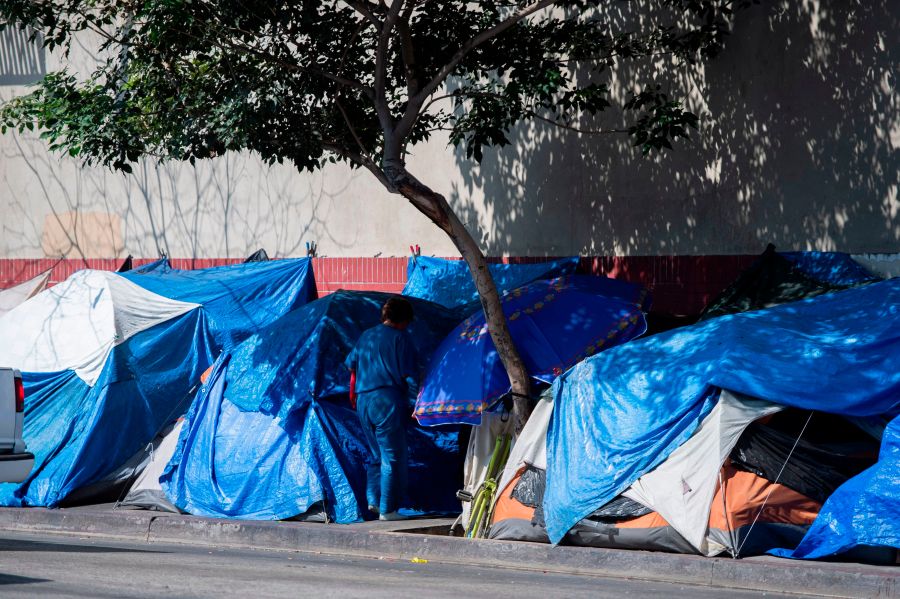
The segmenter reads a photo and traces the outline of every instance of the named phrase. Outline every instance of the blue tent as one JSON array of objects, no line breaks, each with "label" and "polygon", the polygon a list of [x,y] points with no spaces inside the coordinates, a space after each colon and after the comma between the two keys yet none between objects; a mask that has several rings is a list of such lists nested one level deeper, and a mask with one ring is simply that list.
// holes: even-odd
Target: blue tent
[{"label": "blue tent", "polygon": [[[421,256],[409,259],[407,270],[407,282],[402,293],[407,296],[426,299],[448,307],[460,307],[478,300],[478,296],[467,265],[465,261]],[[546,279],[575,273],[579,262],[578,256],[545,262],[528,264],[490,264],[489,268],[500,294],[522,286],[537,279]]]},{"label": "blue tent", "polygon": [[[348,373],[343,363],[363,331],[380,324],[380,308],[391,294],[376,292],[360,292],[339,290],[286,315],[276,324],[252,336],[231,352],[231,370],[239,374],[229,378],[229,399],[245,411],[260,411],[285,420],[290,412],[305,406],[308,397],[323,398],[346,395],[348,391]],[[444,337],[461,319],[457,313],[425,300],[408,298],[413,306],[415,317],[408,330],[417,346],[420,369],[424,369],[431,354]],[[242,376],[251,371],[254,376]]]},{"label": "blue tent", "polygon": [[[77,488],[95,482],[124,462],[154,437],[158,430],[188,406],[193,386],[214,358],[202,311],[193,311],[171,322],[146,331],[115,347],[99,380],[91,387],[70,370],[56,373],[22,373],[26,391],[25,424],[23,434],[29,449],[36,457],[35,466],[28,479],[19,485],[5,484],[0,487],[0,503],[9,506],[55,506]],[[166,362],[166,367],[160,368],[160,361]]]},{"label": "blue tent", "polygon": [[[900,280],[892,280],[763,310],[725,316],[620,346],[580,363],[557,380],[553,388],[555,407],[548,435],[547,489],[544,506],[549,536],[556,543],[577,522],[616,496],[688,439],[714,404],[717,387],[788,406],[852,416],[893,415],[900,411],[900,371],[895,367],[900,350]],[[882,460],[897,468],[895,453],[883,452]],[[893,518],[891,526],[900,526],[900,519]],[[854,526],[867,527],[867,522],[854,522]]]},{"label": "blue tent", "polygon": [[168,272],[172,270],[172,268],[168,258],[161,258],[152,262],[136,267],[124,272],[120,273],[124,275],[127,271],[129,277],[136,274],[145,274],[153,271],[162,272]]},{"label": "blue tent", "polygon": [[154,263],[136,271],[125,272],[122,276],[149,291],[174,300],[202,304],[212,333],[218,344],[223,347],[230,347],[272,322],[289,311],[316,298],[316,290],[311,261],[307,257],[263,262],[246,263],[195,270],[182,270],[171,268],[167,261]]},{"label": "blue tent", "polygon": [[[231,300],[266,317],[255,321],[273,320],[304,299],[312,281],[308,264],[304,260],[279,273],[281,282],[275,286],[258,272],[254,278],[230,267],[231,279],[218,272],[209,274],[212,290],[202,289],[203,270],[194,275],[194,298],[209,302],[209,306],[167,299],[127,282],[146,277],[165,293],[165,275],[138,274],[131,276],[82,270],[62,284],[22,305],[20,312],[10,313],[0,321],[0,331],[19,327],[19,319],[33,317],[34,322],[20,330],[26,341],[37,349],[24,357],[35,360],[31,354],[44,354],[42,365],[58,360],[60,368],[22,368],[26,394],[24,439],[36,457],[34,470],[23,483],[0,485],[0,502],[4,505],[55,506],[74,490],[98,481],[144,447],[167,422],[187,410],[201,373],[213,363],[223,341],[253,330],[251,320],[240,315],[230,320],[224,304]],[[79,343],[86,345],[87,364],[73,362],[68,356]],[[64,340],[59,334],[69,329],[79,332]],[[285,293],[295,301],[288,304],[278,293]],[[222,287],[230,289],[228,300],[222,298]],[[12,351],[5,347],[0,352],[4,356]]]},{"label": "blue tent", "polygon": [[[233,350],[223,354],[186,417],[178,448],[160,482],[172,503],[190,513],[222,517],[265,519],[281,519],[300,514],[321,501],[336,522],[351,522],[361,519],[365,512],[365,462],[367,450],[357,415],[350,409],[346,399],[348,373],[342,362],[362,332],[380,322],[380,307],[389,294],[339,291],[290,313]],[[460,484],[461,463],[456,428],[434,431],[415,426],[411,418],[408,432],[410,448],[410,495],[403,507],[435,512],[450,512],[460,508],[454,494]],[[416,317],[409,329],[423,362],[458,320],[454,313],[428,301],[412,299]]]}]

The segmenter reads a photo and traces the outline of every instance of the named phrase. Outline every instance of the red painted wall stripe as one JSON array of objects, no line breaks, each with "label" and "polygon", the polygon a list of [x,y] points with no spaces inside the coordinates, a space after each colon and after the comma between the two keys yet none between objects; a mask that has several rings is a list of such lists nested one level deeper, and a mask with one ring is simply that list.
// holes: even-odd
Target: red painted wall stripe
[{"label": "red painted wall stripe", "polygon": [[[585,257],[580,260],[579,272],[600,274],[644,284],[654,293],[653,311],[680,314],[698,314],[708,301],[733,281],[738,274],[755,260],[757,256],[737,255],[710,255],[706,256],[663,256]],[[399,293],[406,283],[407,257],[313,258],[313,263],[318,293],[324,295],[340,289],[381,291]],[[51,269],[50,285],[59,283],[78,270],[89,268],[112,271],[121,267],[122,259],[45,259],[0,259],[0,289],[10,287]],[[195,269],[238,263],[243,259],[203,258],[169,258],[174,268]],[[513,264],[545,262],[554,258],[509,257],[505,258],[489,258],[491,262]],[[155,261],[151,258],[134,259],[134,267]]]}]

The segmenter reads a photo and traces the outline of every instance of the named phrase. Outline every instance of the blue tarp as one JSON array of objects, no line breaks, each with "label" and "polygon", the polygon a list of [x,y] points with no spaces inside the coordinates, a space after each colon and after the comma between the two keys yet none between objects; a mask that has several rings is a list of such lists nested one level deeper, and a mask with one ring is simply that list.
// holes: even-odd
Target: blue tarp
[{"label": "blue tarp", "polygon": [[900,409],[900,370],[896,366],[900,350],[900,280],[892,280],[758,311],[724,316],[613,348],[575,366],[554,383],[555,408],[548,435],[548,471],[544,507],[550,539],[557,543],[576,522],[606,503],[663,460],[695,431],[700,421],[712,407],[715,388],[723,388],[787,406],[854,416],[894,414]]},{"label": "blue tarp", "polygon": [[307,258],[299,258],[241,264],[194,270],[172,269],[167,262],[152,269],[127,272],[121,275],[140,286],[169,299],[202,304],[208,324],[219,346],[232,347],[254,332],[264,327],[291,310],[307,303],[317,296],[311,261]]},{"label": "blue tarp", "polygon": [[161,258],[154,261],[134,268],[119,274],[128,274],[130,279],[132,275],[149,273],[154,271],[158,273],[167,272],[172,270],[171,264],[167,258]]},{"label": "blue tarp", "polygon": [[118,274],[162,296],[204,305],[137,334],[112,348],[98,380],[92,387],[71,371],[52,373],[23,373],[26,395],[24,437],[30,451],[36,455],[35,467],[24,483],[0,485],[0,505],[55,506],[75,489],[98,481],[146,445],[165,424],[188,408],[191,392],[223,346],[241,339],[305,302],[315,288],[308,259],[239,265],[194,271],[169,270],[161,261],[148,272]]},{"label": "blue tarp", "polygon": [[[297,433],[293,440],[285,428],[279,426],[274,417],[258,412],[244,412],[224,397],[229,362],[226,354],[219,362],[188,412],[176,450],[160,480],[165,493],[175,505],[192,514],[250,519],[283,519],[304,513],[314,504],[327,498],[329,504],[337,506],[335,519],[352,521],[359,517],[355,509],[346,514],[343,507],[356,505],[350,480],[345,476],[336,451],[322,420],[342,420],[329,417],[326,411],[347,409],[317,402],[308,402],[306,410],[295,415],[288,428]],[[366,448],[358,442],[344,443],[343,451],[361,461]],[[354,442],[357,437],[332,427],[338,436]]]},{"label": "blue tarp", "polygon": [[882,546],[900,548],[900,416],[890,423],[884,433],[878,463],[848,481],[836,490],[821,508],[818,516],[797,548],[773,550],[772,554],[785,557],[810,559],[839,554],[859,546]]},{"label": "blue tarp", "polygon": [[[176,453],[161,480],[169,500],[189,513],[232,518],[277,519],[298,515],[322,500],[337,523],[360,520],[365,512],[365,466],[367,449],[357,415],[349,408],[346,397],[349,373],[342,363],[363,330],[380,323],[380,308],[388,294],[369,292],[338,292],[290,313],[219,359],[213,376],[202,389],[186,418]],[[460,487],[461,459],[455,427],[438,431],[419,428],[411,418],[408,433],[410,448],[410,496],[403,506],[433,512],[459,511],[455,491]],[[412,299],[416,317],[409,330],[424,362],[458,319],[450,311],[428,302]]]},{"label": "blue tarp", "polygon": [[[343,362],[365,330],[380,324],[380,308],[392,294],[340,290],[289,313],[273,325],[250,337],[231,352],[231,371],[238,373],[229,379],[228,398],[245,411],[259,411],[286,420],[291,411],[305,407],[310,397],[323,398],[347,395],[350,376]],[[431,302],[409,297],[415,316],[408,330],[416,346],[420,370],[424,370],[431,355],[447,334],[461,319],[456,313]]]},{"label": "blue tarp", "polygon": [[23,437],[36,458],[34,470],[21,485],[7,484],[0,486],[0,503],[9,506],[55,506],[70,493],[81,486],[95,482],[123,463],[153,438],[160,428],[188,406],[191,389],[214,358],[204,316],[201,310],[194,310],[138,334],[113,349],[97,382],[92,388],[72,371],[53,373],[23,373],[26,395]]},{"label": "blue tarp", "polygon": [[[467,265],[465,261],[422,256],[409,259],[407,270],[407,282],[402,295],[429,300],[448,307],[459,307],[478,300],[478,296]],[[551,278],[575,273],[579,260],[578,256],[545,262],[529,264],[490,264],[489,268],[499,293],[503,293],[522,286],[534,280]]]},{"label": "blue tarp", "polygon": [[872,274],[863,266],[854,260],[849,254],[839,252],[800,251],[796,252],[778,252],[796,268],[808,276],[818,281],[833,285],[847,287],[856,285],[861,283],[877,281],[881,278]]}]

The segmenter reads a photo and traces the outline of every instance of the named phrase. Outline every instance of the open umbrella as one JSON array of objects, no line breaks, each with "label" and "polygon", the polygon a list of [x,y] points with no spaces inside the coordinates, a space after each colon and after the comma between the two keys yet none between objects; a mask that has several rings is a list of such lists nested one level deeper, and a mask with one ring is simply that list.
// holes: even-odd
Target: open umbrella
[{"label": "open umbrella", "polygon": [[[639,285],[599,276],[569,275],[553,279],[536,281],[504,294],[502,301],[512,337],[533,379],[549,383],[572,365],[595,353],[638,336],[647,329],[643,311],[650,305],[647,291]],[[480,424],[482,412],[489,410],[497,400],[510,391],[509,381],[488,331],[483,313],[479,311],[468,318],[449,334],[437,349],[431,361],[416,403],[415,416],[422,425],[433,425],[455,423]]]}]

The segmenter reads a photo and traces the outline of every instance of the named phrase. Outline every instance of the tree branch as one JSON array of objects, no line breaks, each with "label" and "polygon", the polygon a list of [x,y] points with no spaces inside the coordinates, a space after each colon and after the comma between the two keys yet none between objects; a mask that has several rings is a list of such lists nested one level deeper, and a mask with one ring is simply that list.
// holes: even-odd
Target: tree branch
[{"label": "tree branch", "polygon": [[408,20],[408,15],[406,13],[398,22],[397,28],[400,35],[401,47],[401,53],[404,65],[404,73],[407,85],[407,92],[408,98],[414,97],[418,91],[419,87],[419,82],[417,70],[415,49],[412,42],[412,38]]},{"label": "tree branch", "polygon": [[390,6],[386,17],[382,25],[378,40],[378,45],[376,51],[376,58],[374,82],[374,91],[375,109],[382,127],[385,133],[385,145],[387,145],[394,129],[394,120],[389,109],[386,97],[386,74],[391,33],[397,22],[404,4],[403,0],[394,0]]},{"label": "tree branch", "polygon": [[367,0],[344,0],[344,2],[367,20],[378,29],[380,30],[381,24],[374,11],[379,10],[378,6],[372,4]]},{"label": "tree branch", "polygon": [[351,134],[358,146],[362,155],[368,158],[371,155],[364,145],[356,130],[348,116],[339,98],[335,98],[335,102]]},{"label": "tree branch", "polygon": [[575,132],[581,134],[599,135],[600,134],[615,134],[628,133],[628,129],[614,129],[596,130],[584,129],[570,125],[548,118],[536,113],[532,110],[527,110],[525,114],[539,120],[559,128]]},{"label": "tree branch", "polygon": [[469,52],[483,43],[495,37],[529,16],[560,1],[558,0],[539,0],[523,7],[496,25],[484,31],[464,42],[447,63],[439,69],[437,74],[426,84],[419,91],[414,97],[409,99],[405,112],[396,128],[395,135],[397,139],[404,139],[414,125],[419,116],[420,110],[425,100],[442,84]]},{"label": "tree branch", "polygon": [[332,142],[323,141],[322,146],[326,150],[338,155],[370,171],[389,192],[396,193],[396,188],[388,179],[385,174],[371,158],[349,150],[336,143]]}]

